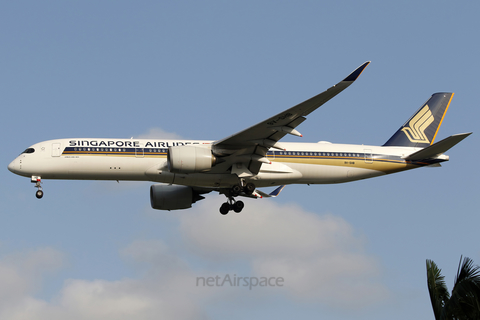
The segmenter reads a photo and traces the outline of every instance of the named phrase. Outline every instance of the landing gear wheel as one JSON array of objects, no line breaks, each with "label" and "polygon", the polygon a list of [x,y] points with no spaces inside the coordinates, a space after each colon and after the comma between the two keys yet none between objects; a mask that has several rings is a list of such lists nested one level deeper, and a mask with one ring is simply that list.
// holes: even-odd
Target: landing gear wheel
[{"label": "landing gear wheel", "polygon": [[228,189],[223,192],[227,196],[228,201],[222,204],[219,210],[222,215],[226,215],[230,210],[232,210],[237,213],[240,213],[244,207],[244,203],[241,201],[235,201],[235,197],[239,196],[241,194],[249,196],[255,191],[255,185],[252,183],[245,183],[245,179],[240,179],[239,184],[233,185],[228,191]]},{"label": "landing gear wheel", "polygon": [[240,185],[234,185],[231,189],[232,196],[235,197],[239,195],[241,193],[242,189]]},{"label": "landing gear wheel", "polygon": [[244,188],[244,192],[248,195],[250,195],[254,192],[256,188],[254,184],[252,183],[247,183]]},{"label": "landing gear wheel", "polygon": [[233,211],[237,213],[240,213],[244,207],[244,203],[241,201],[237,201],[231,206],[233,207]]},{"label": "landing gear wheel", "polygon": [[37,188],[36,194],[36,198],[39,199],[41,199],[42,198],[44,193],[43,193],[41,185],[41,177],[37,176],[32,176],[31,178],[31,182],[35,183],[35,187]]},{"label": "landing gear wheel", "polygon": [[44,193],[43,192],[42,190],[38,190],[36,193],[36,198],[40,199],[42,198]]},{"label": "landing gear wheel", "polygon": [[227,215],[230,210],[230,204],[227,202],[226,202],[222,204],[220,208],[220,213],[223,215]]}]

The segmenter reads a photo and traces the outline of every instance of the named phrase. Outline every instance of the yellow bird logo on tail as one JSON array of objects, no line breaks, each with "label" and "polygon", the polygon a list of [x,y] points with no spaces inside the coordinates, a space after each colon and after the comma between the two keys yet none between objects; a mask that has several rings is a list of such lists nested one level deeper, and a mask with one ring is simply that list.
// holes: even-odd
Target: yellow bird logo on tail
[{"label": "yellow bird logo on tail", "polygon": [[402,128],[402,130],[410,141],[416,143],[431,143],[425,134],[425,131],[428,127],[434,120],[434,117],[427,104],[425,107],[420,110],[415,117],[411,119],[409,123],[409,127]]}]

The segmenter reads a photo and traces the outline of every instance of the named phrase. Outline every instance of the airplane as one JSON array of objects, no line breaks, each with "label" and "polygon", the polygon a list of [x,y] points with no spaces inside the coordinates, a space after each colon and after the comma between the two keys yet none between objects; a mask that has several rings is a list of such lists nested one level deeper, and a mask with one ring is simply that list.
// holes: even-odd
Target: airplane
[{"label": "airplane", "polygon": [[[150,186],[151,207],[160,210],[174,210],[191,208],[193,203],[205,198],[204,194],[215,191],[225,195],[228,200],[220,206],[220,213],[225,215],[230,211],[241,212],[244,207],[243,201],[234,199],[240,196],[254,198],[276,197],[288,184],[329,184],[355,181],[427,166],[438,166],[450,158],[444,153],[471,134],[472,132],[452,135],[438,142],[434,142],[454,94],[443,92],[433,94],[407,122],[382,146],[335,144],[327,142],[309,143],[279,142],[287,134],[302,137],[301,133],[296,129],[308,115],[348,87],[357,79],[371,61],[367,61],[338,83],[325,91],[240,132],[216,141],[194,140],[77,138],[43,141],[29,147],[7,166],[10,171],[21,176],[29,177],[37,189],[36,197],[40,199],[44,194],[41,185],[43,179],[148,181],[160,183]],[[257,188],[279,186],[274,191],[267,194]]]}]

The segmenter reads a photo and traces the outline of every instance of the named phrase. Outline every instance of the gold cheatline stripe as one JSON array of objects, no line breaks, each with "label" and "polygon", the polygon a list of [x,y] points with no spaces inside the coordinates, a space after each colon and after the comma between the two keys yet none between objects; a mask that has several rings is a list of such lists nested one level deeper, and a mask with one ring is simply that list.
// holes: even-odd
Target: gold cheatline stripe
[{"label": "gold cheatline stripe", "polygon": [[[308,163],[314,160],[321,160],[340,161],[349,160],[362,161],[366,158],[362,157],[343,157],[313,156],[278,156],[272,161],[279,160],[284,160],[278,162],[288,162],[288,158],[289,159],[305,160],[299,163]],[[136,157],[135,153],[127,153],[129,152],[121,153],[110,153],[106,154],[101,152],[87,153],[69,152],[65,152],[61,155],[72,155],[95,156],[106,156],[110,155],[126,157]],[[405,163],[405,161],[401,160],[385,159],[377,158],[372,160],[376,162],[396,163],[401,164]],[[145,153],[142,157],[164,157],[167,155],[165,154]],[[314,157],[313,159],[310,157]]]},{"label": "gold cheatline stripe", "polygon": [[[342,161],[349,160],[362,161],[366,158],[361,157],[361,158],[331,158],[322,157],[321,159],[308,159],[297,157],[299,158],[293,158],[291,159],[304,160],[296,163],[307,163],[307,164],[315,160],[320,160],[327,161],[325,160],[336,161]],[[403,164],[407,163],[403,160],[383,159],[377,158],[372,160],[375,162],[394,163],[399,164]],[[287,158],[277,158],[277,157],[271,161],[280,160],[282,160],[277,162],[285,162],[289,163]],[[359,162],[362,163],[364,162]]]}]

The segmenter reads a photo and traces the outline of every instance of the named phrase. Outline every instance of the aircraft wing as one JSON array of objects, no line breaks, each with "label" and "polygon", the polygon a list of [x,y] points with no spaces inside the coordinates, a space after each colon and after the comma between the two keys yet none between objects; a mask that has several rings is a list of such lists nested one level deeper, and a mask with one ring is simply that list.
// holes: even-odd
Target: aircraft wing
[{"label": "aircraft wing", "polygon": [[285,185],[281,185],[273,191],[271,193],[267,194],[259,190],[255,190],[254,195],[257,197],[265,198],[272,197],[277,197],[280,193],[285,187]]},{"label": "aircraft wing", "polygon": [[[302,136],[295,128],[306,119],[305,117],[351,85],[358,77],[371,61],[367,61],[356,69],[344,79],[335,85],[323,92],[297,105],[242,131],[223,139],[214,142],[212,146],[214,153],[230,164],[241,163],[253,174],[258,174],[262,163],[269,163],[265,156],[270,148],[284,149],[277,142],[287,134]],[[242,169],[243,174],[247,170]]]}]

